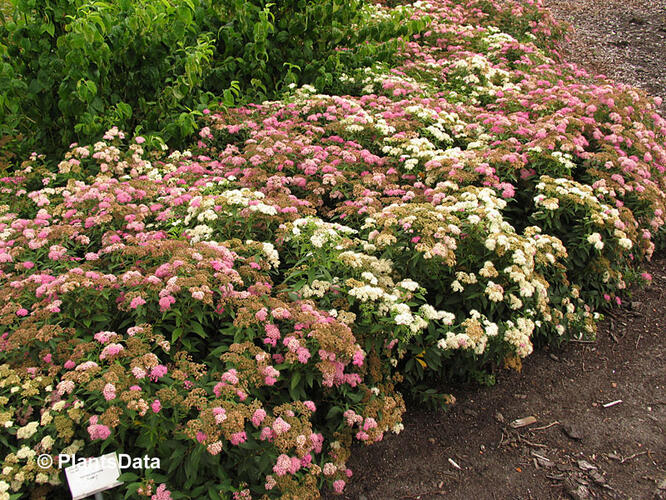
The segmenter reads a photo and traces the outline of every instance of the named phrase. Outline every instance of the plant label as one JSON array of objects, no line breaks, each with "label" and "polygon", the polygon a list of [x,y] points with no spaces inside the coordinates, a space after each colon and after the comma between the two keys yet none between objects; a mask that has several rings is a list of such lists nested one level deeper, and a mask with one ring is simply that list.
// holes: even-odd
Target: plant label
[{"label": "plant label", "polygon": [[98,457],[93,457],[66,468],[65,472],[73,500],[79,500],[100,492],[122,485],[118,480],[120,473],[120,469],[117,454],[114,452]]}]

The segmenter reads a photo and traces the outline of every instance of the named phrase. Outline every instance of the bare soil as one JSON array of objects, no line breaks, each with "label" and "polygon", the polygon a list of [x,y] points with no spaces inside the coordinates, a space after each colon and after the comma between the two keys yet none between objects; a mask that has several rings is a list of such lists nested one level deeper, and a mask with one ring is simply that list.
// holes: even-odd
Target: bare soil
[{"label": "bare soil", "polygon": [[[494,387],[471,387],[454,390],[458,403],[446,412],[409,408],[404,418],[405,429],[399,436],[387,436],[383,442],[368,447],[358,446],[353,451],[350,467],[355,471],[343,498],[364,500],[385,499],[558,499],[563,498],[666,499],[666,253],[661,252],[648,267],[654,278],[651,286],[637,291],[601,323],[596,343],[574,343],[539,351],[526,360],[521,373],[501,372]],[[565,59],[595,72],[666,98],[666,1],[626,0],[546,0],[556,18],[574,24],[575,32],[563,49]],[[512,421],[532,415],[537,422],[514,429]]]}]

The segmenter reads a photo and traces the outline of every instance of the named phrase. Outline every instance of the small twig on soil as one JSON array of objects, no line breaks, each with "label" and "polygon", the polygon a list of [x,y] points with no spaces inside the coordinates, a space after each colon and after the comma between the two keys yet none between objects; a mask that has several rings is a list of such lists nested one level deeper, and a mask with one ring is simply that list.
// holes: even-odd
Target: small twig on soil
[{"label": "small twig on soil", "polygon": [[573,339],[569,339],[569,342],[587,344],[592,344],[596,343],[596,341],[592,341]]},{"label": "small twig on soil", "polygon": [[518,440],[528,445],[529,446],[540,448],[547,448],[547,446],[543,444],[535,443],[532,442],[523,437],[518,434]]},{"label": "small twig on soil", "polygon": [[642,336],[640,333],[639,335],[636,342],[636,349],[638,349],[638,346]]},{"label": "small twig on soil", "polygon": [[648,451],[642,451],[644,452],[636,453],[628,457],[624,458],[620,461],[620,464],[622,464],[626,462],[639,456],[644,455],[648,453]]},{"label": "small twig on soil", "polygon": [[649,449],[647,452],[648,459],[649,458],[655,466],[658,466],[656,462],[652,457],[651,451]]},{"label": "small twig on soil", "polygon": [[618,339],[612,331],[613,330],[609,330],[609,332],[608,332],[612,339],[615,343],[619,343],[619,341]]},{"label": "small twig on soil", "polygon": [[616,400],[602,405],[604,409],[605,408],[608,408],[622,403],[624,401],[620,400]]},{"label": "small twig on soil", "polygon": [[545,426],[533,428],[529,429],[532,431],[536,431],[543,430],[547,429],[556,425],[559,425],[560,423],[559,421],[555,421]]}]

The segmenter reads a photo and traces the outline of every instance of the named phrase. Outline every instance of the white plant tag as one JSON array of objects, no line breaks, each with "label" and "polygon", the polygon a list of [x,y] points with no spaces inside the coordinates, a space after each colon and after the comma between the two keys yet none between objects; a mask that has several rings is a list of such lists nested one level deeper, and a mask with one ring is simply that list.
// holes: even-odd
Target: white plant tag
[{"label": "white plant tag", "polygon": [[99,492],[104,491],[122,485],[118,480],[120,473],[118,458],[115,452],[98,457],[93,457],[66,468],[65,472],[73,500],[79,500]]}]

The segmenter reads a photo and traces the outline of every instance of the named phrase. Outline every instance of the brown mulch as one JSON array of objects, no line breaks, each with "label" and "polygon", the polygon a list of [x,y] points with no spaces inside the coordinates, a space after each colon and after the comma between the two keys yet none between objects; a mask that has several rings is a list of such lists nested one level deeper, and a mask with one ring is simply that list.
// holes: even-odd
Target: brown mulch
[{"label": "brown mulch", "polygon": [[[654,278],[652,286],[636,291],[623,307],[615,310],[601,323],[596,343],[574,343],[537,352],[527,359],[521,373],[501,372],[496,386],[488,388],[463,388],[454,393],[459,402],[447,412],[410,408],[404,417],[405,430],[398,436],[388,435],[383,442],[367,447],[355,446],[349,466],[355,471],[343,498],[363,500],[406,499],[558,499],[563,498],[666,499],[666,253],[662,252],[648,267]],[[664,99],[661,111],[666,116],[666,0],[545,0],[555,17],[576,26],[570,41],[563,45],[564,58],[590,71],[635,86]],[[515,419],[534,415],[535,424],[516,429],[510,425]]]},{"label": "brown mulch", "polygon": [[563,44],[562,52],[566,61],[575,63],[595,74],[602,74],[614,80],[640,88],[654,96],[660,96],[663,100],[661,111],[662,116],[666,116],[666,0],[545,0],[544,3],[558,20],[567,22],[574,28],[569,42]]}]

